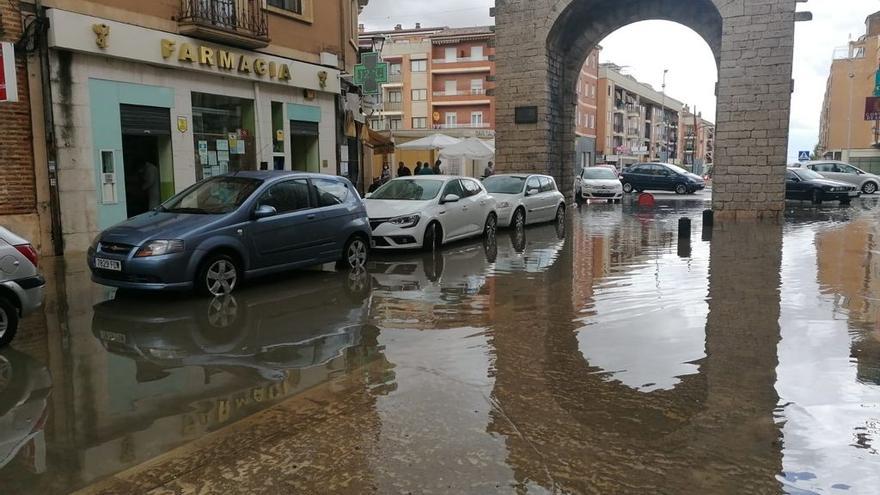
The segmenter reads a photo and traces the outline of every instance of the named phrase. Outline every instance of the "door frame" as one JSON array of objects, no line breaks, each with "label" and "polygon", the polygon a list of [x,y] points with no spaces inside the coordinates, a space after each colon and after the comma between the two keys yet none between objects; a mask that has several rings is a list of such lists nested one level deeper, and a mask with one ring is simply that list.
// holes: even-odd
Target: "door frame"
[{"label": "door frame", "polygon": [[[124,164],[122,148],[121,104],[148,106],[174,109],[174,89],[172,88],[89,78],[89,99],[92,133],[93,167],[98,230],[104,230],[127,219]],[[103,192],[101,152],[112,151],[114,156],[115,186],[115,202],[103,203]]]}]

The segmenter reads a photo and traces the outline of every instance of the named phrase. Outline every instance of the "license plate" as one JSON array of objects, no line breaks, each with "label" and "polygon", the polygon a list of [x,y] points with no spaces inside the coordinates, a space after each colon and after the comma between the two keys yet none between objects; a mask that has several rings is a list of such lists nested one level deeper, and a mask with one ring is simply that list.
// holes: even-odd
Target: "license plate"
[{"label": "license plate", "polygon": [[100,258],[95,258],[95,264],[96,268],[101,269],[113,271],[122,271],[122,264],[120,261],[104,259]]},{"label": "license plate", "polygon": [[101,339],[105,341],[117,343],[125,344],[127,339],[126,335],[118,333],[105,331],[100,331],[99,334]]}]

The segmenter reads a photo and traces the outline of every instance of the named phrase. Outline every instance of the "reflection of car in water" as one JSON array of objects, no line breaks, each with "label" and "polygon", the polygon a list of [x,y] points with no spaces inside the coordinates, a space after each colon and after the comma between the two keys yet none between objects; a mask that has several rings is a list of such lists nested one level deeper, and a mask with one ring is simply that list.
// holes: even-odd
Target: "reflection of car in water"
[{"label": "reflection of car in water", "polygon": [[11,349],[0,351],[0,471],[17,458],[27,470],[37,473],[45,471],[45,443],[43,431],[48,414],[48,399],[53,385],[48,369],[31,357]]},{"label": "reflection of car in water", "polygon": [[509,232],[509,244],[504,237],[499,238],[498,247],[498,258],[495,264],[497,272],[522,272],[535,273],[544,272],[556,262],[565,244],[565,222],[558,222],[553,224],[539,226],[532,228],[517,228]]},{"label": "reflection of car in water", "polygon": [[345,349],[361,344],[365,331],[373,331],[364,326],[368,312],[369,279],[363,269],[346,274],[317,273],[292,282],[265,285],[209,301],[188,299],[180,301],[166,299],[120,298],[97,305],[94,309],[93,332],[109,352],[131,357],[137,361],[138,382],[157,380],[166,377],[168,369],[189,366],[221,368],[232,373],[250,369],[269,381],[283,379],[286,370],[319,366],[341,355]]}]

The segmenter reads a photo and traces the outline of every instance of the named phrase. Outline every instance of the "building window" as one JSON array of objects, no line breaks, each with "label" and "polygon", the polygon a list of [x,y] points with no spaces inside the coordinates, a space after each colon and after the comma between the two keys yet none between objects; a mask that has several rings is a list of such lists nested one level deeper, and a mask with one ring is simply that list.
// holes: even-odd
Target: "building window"
[{"label": "building window", "polygon": [[473,46],[471,49],[471,61],[482,61],[484,58],[484,53],[483,46]]},{"label": "building window", "polygon": [[427,100],[427,90],[425,89],[416,89],[412,90],[412,100],[415,101],[423,101]]},{"label": "building window", "polygon": [[390,130],[400,130],[402,126],[402,120],[399,118],[392,118],[394,119],[390,119],[389,124]]},{"label": "building window", "polygon": [[412,128],[415,129],[426,129],[427,127],[427,118],[425,117],[414,117],[416,118],[412,118]]},{"label": "building window", "polygon": [[483,122],[483,112],[472,112],[471,115],[471,124],[476,127],[482,126]]},{"label": "building window", "polygon": [[391,63],[389,66],[389,74],[392,75],[400,75],[402,70],[402,67],[400,63]]},{"label": "building window", "polygon": [[201,93],[192,93],[192,112],[194,144],[197,152],[198,164],[196,171],[196,180],[241,170],[257,170],[256,155],[255,123],[254,104],[253,100]]},{"label": "building window", "polygon": [[448,126],[456,126],[457,124],[457,113],[446,113],[445,116],[445,124]]},{"label": "building window", "polygon": [[399,91],[390,91],[388,94],[388,101],[391,103],[400,103],[402,100],[402,93]]},{"label": "building window", "polygon": [[591,114],[589,116],[589,128],[591,129],[595,129],[595,115]]},{"label": "building window", "polygon": [[444,58],[445,62],[449,63],[454,62],[457,60],[457,49],[454,47],[449,47],[445,48],[445,56]]},{"label": "building window", "polygon": [[411,72],[427,72],[427,60],[411,60]]},{"label": "building window", "polygon": [[303,0],[267,0],[267,4],[272,7],[274,7],[292,12],[299,15],[304,15]]}]

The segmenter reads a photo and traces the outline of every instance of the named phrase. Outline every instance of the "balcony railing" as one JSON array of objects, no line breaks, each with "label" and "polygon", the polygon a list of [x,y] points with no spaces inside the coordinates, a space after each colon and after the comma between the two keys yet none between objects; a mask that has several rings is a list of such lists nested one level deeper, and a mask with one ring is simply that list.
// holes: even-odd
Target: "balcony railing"
[{"label": "balcony railing", "polygon": [[432,127],[437,130],[450,129],[487,129],[492,126],[488,123],[458,123],[454,124],[436,124]]},{"label": "balcony railing", "polygon": [[452,59],[445,59],[447,58],[439,59],[435,59],[431,62],[434,64],[449,64],[456,63],[479,62],[489,61],[489,56],[478,56],[476,57],[459,57]]},{"label": "balcony railing", "polygon": [[402,82],[402,74],[399,72],[395,73],[389,73],[387,83],[390,84],[398,84]]},{"label": "balcony railing", "polygon": [[221,43],[250,48],[258,48],[268,46],[270,40],[268,32],[268,21],[260,0],[181,0],[180,14],[178,20],[181,34],[188,35]]},{"label": "balcony railing", "polygon": [[402,102],[397,102],[385,101],[382,107],[383,111],[388,112],[401,112],[403,107]]},{"label": "balcony railing", "polygon": [[437,91],[433,92],[433,96],[437,97],[450,96],[478,96],[487,94],[485,88],[473,88],[468,90],[442,91]]}]

